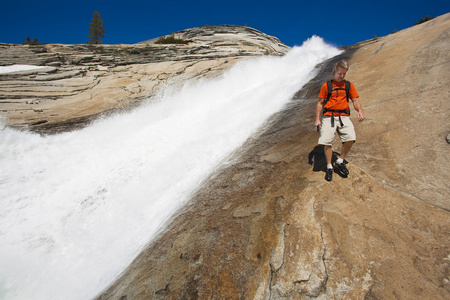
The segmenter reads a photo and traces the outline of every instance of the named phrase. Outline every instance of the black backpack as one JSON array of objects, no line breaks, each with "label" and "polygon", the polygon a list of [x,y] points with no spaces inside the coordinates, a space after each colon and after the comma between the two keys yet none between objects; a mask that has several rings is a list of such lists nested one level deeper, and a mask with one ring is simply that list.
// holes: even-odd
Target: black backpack
[{"label": "black backpack", "polygon": [[327,81],[327,87],[328,91],[327,98],[324,103],[323,106],[323,113],[330,112],[332,113],[331,123],[333,128],[334,126],[334,113],[338,113],[339,117],[340,125],[343,126],[343,123],[341,119],[341,113],[345,113],[349,115],[350,115],[350,110],[333,110],[325,109],[326,104],[329,100],[331,96],[333,91],[338,90],[345,90],[347,102],[349,101],[349,95],[350,85],[351,85],[349,81],[345,80],[345,88],[334,88],[333,90],[332,84],[332,80],[328,80],[330,81]]},{"label": "black backpack", "polygon": [[329,100],[333,91],[336,90],[344,90],[346,91],[346,95],[347,103],[349,100],[349,95],[350,85],[351,85],[349,81],[345,80],[345,88],[332,88],[332,80],[328,80],[330,81],[327,81],[327,85],[328,93],[326,101],[324,103],[324,107]]}]

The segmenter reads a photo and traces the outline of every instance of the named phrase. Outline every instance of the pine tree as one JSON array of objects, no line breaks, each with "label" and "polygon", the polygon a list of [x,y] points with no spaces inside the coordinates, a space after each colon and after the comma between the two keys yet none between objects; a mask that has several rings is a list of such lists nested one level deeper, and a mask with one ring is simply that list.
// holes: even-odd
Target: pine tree
[{"label": "pine tree", "polygon": [[96,10],[93,15],[92,22],[91,20],[89,31],[89,39],[88,44],[100,44],[102,43],[102,39],[100,39],[104,37],[105,30],[104,27],[103,19],[102,21],[100,14]]}]

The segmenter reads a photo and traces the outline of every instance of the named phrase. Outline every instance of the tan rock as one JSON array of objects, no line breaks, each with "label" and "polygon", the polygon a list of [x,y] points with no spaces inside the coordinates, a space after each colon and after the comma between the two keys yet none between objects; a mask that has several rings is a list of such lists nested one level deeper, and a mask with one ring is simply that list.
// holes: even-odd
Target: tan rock
[{"label": "tan rock", "polygon": [[25,64],[52,66],[42,69],[0,74],[0,116],[5,117],[7,126],[48,132],[48,127],[52,131],[64,130],[73,123],[85,124],[87,120],[107,111],[133,107],[148,98],[155,97],[162,86],[172,85],[177,88],[189,80],[217,76],[241,59],[264,55],[284,55],[290,48],[280,43],[278,39],[248,27],[220,25],[199,27],[175,33],[179,37],[191,41],[185,45],[156,45],[153,40],[134,45],[62,45],[58,44],[22,45],[0,44],[0,65]]}]

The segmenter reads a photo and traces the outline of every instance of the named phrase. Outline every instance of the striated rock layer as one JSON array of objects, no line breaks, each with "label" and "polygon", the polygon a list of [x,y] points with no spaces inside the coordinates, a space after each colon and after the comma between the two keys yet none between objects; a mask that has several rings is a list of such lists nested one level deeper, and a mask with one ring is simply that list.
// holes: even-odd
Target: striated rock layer
[{"label": "striated rock layer", "polygon": [[252,28],[226,25],[197,27],[174,33],[175,37],[190,41],[186,45],[164,44],[154,44],[155,39],[132,45],[71,45],[51,44],[29,45],[0,44],[0,65],[26,64],[48,67],[43,69],[0,74],[0,116],[4,117],[8,126],[48,132],[53,131],[73,129],[76,124],[85,125],[88,120],[105,111],[121,109],[133,106],[152,96],[155,97],[162,86],[172,85],[178,86],[191,79],[217,76],[241,59],[264,55],[283,55],[290,49],[277,39]]},{"label": "striated rock layer", "polygon": [[[448,118],[450,69],[450,13],[428,22],[388,36],[358,44],[322,66],[321,73],[296,95],[288,107],[273,118],[259,136],[253,138],[236,154],[232,163],[217,171],[193,197],[191,202],[135,260],[123,274],[99,299],[427,299],[450,299],[450,174],[449,145],[446,140],[450,130]],[[335,175],[332,182],[325,182],[323,172],[314,172],[308,161],[310,152],[316,146],[318,135],[313,129],[316,100],[320,84],[329,78],[332,64],[341,57],[349,58],[351,67],[347,78],[356,84],[367,119],[360,123],[352,116],[357,128],[358,140],[348,158],[351,175],[346,180]]]}]

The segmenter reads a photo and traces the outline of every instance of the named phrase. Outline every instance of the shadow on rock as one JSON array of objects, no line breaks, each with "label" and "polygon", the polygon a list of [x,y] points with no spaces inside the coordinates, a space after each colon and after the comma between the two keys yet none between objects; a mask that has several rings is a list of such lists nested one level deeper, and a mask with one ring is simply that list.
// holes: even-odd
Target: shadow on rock
[{"label": "shadow on rock", "polygon": [[[308,159],[308,163],[313,166],[313,172],[317,172],[321,171],[326,172],[327,166],[326,160],[324,152],[324,146],[322,145],[318,145],[313,148],[313,149],[309,154]],[[332,163],[334,163],[338,157],[341,154],[333,151],[332,159]],[[346,164],[348,163],[345,159],[344,162]]]}]

